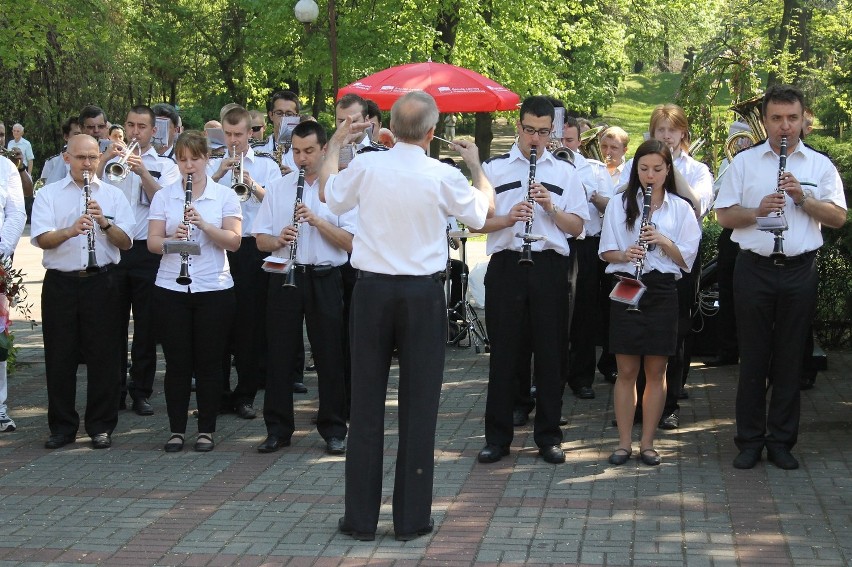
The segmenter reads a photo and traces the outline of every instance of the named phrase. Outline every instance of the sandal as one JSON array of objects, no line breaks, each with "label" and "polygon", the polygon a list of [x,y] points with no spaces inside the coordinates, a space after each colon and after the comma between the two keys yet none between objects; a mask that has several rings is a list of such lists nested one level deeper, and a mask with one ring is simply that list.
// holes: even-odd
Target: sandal
[{"label": "sandal", "polygon": [[660,456],[658,452],[652,448],[648,448],[641,451],[640,456],[641,461],[646,465],[651,466],[656,466],[661,464],[661,460]]},{"label": "sandal", "polygon": [[609,459],[609,463],[616,466],[625,464],[629,459],[632,454],[632,448],[628,449],[623,448],[619,448],[610,455]]},{"label": "sandal", "polygon": [[173,433],[168,440],[164,447],[165,452],[178,452],[182,451],[184,444],[184,435],[182,434]]},{"label": "sandal", "polygon": [[203,433],[199,433],[196,442],[194,446],[194,450],[198,452],[208,452],[213,450],[214,445],[213,439],[211,434]]}]

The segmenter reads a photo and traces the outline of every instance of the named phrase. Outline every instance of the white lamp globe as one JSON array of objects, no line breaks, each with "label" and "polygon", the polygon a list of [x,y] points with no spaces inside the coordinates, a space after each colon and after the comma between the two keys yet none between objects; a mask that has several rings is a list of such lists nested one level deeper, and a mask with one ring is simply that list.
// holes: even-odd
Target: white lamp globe
[{"label": "white lamp globe", "polygon": [[301,22],[306,24],[315,22],[317,20],[319,13],[319,8],[317,4],[314,0],[299,0],[295,6],[294,11],[296,19]]}]

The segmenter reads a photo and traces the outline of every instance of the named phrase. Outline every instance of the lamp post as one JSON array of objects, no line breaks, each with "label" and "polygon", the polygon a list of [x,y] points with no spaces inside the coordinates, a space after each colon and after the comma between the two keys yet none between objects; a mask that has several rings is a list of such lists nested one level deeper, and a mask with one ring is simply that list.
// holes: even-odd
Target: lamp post
[{"label": "lamp post", "polygon": [[[337,46],[336,19],[336,11],[335,0],[328,0],[328,7],[329,29],[329,43],[332,72],[332,78],[333,98],[336,98],[339,88]],[[314,0],[299,0],[295,6],[294,11],[296,19],[305,25],[306,31],[310,29],[310,25],[316,22],[319,14],[319,8]]]}]

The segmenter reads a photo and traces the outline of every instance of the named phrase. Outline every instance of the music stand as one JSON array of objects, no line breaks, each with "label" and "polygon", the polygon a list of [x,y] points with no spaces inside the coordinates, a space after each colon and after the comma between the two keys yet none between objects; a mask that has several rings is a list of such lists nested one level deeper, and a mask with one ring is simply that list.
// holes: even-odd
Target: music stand
[{"label": "music stand", "polygon": [[[448,231],[448,238],[458,238],[461,243],[460,254],[463,267],[460,277],[461,299],[453,306],[449,307],[449,285],[447,286],[448,298],[448,339],[447,343],[466,348],[474,347],[477,354],[481,352],[490,352],[490,343],[484,326],[470,303],[466,298],[468,286],[468,276],[466,250],[466,242],[472,233],[466,230]],[[460,344],[467,338],[467,345]],[[455,321],[455,330],[452,326]],[[449,282],[449,273],[447,281]]]}]

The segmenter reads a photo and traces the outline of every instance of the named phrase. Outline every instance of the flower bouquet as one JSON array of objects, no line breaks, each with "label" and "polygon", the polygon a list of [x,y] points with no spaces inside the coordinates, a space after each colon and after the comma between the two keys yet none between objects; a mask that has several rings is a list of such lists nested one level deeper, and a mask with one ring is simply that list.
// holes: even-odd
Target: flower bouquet
[{"label": "flower bouquet", "polygon": [[11,308],[17,309],[24,319],[33,323],[31,317],[31,304],[26,301],[27,293],[23,283],[23,273],[19,270],[13,268],[11,258],[5,257],[0,257],[0,361],[6,361],[13,346],[13,337],[10,331],[11,319]]}]

